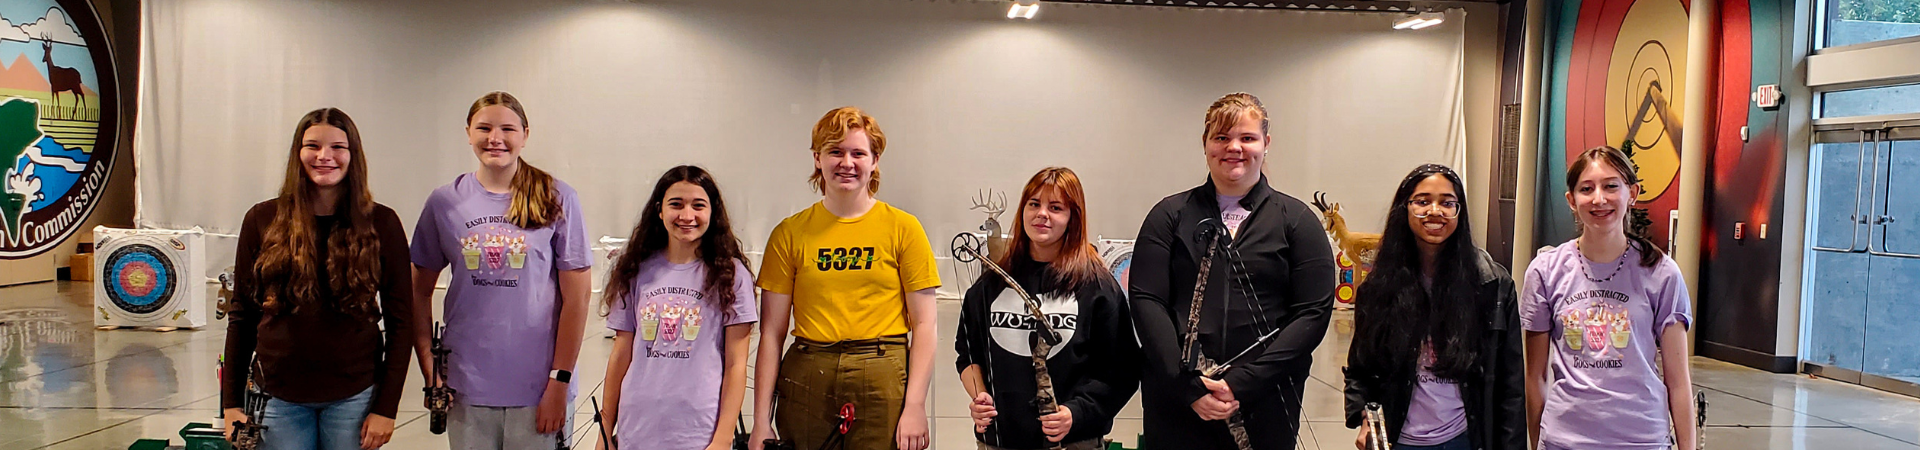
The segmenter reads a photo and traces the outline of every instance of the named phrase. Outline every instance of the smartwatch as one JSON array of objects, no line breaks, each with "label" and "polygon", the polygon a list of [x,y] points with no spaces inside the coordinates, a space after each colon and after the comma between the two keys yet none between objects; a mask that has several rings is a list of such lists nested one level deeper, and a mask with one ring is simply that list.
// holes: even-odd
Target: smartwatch
[{"label": "smartwatch", "polygon": [[553,369],[550,373],[550,378],[561,383],[566,384],[570,383],[571,375],[570,371],[558,369]]}]

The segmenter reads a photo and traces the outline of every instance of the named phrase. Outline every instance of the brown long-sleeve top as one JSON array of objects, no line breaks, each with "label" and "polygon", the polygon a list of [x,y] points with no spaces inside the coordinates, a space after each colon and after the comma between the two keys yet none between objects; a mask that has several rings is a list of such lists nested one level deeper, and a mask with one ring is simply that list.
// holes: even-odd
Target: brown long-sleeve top
[{"label": "brown long-sleeve top", "polygon": [[[380,314],[378,319],[355,317],[328,303],[294,312],[287,308],[270,315],[260,309],[258,293],[261,289],[282,289],[278,286],[261,286],[253,268],[267,228],[272,222],[278,207],[273,199],[254,205],[245,216],[236,253],[234,291],[236,310],[230,313],[222,385],[222,408],[239,408],[251,367],[247,362],[258,358],[262,389],[275,398],[294,403],[330,402],[344,399],[374,387],[370,413],[394,418],[413,350],[411,299],[412,291],[408,241],[403,226],[394,210],[377,203],[371,216],[379,244],[378,299]],[[327,249],[328,234],[346,219],[336,216],[316,216],[315,249]],[[331,302],[336,297],[326,282],[319,282],[318,291],[323,302]],[[322,262],[314,275],[317,280],[328,280],[329,268]]]}]

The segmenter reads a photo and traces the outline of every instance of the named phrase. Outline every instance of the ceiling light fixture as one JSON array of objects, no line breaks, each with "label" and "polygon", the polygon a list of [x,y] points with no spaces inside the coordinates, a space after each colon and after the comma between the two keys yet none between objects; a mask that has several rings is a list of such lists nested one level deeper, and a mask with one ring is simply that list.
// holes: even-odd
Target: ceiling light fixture
[{"label": "ceiling light fixture", "polygon": [[1007,12],[1007,18],[1012,19],[1032,19],[1036,14],[1039,7],[1038,0],[1016,0]]},{"label": "ceiling light fixture", "polygon": [[1428,12],[1422,14],[1406,16],[1398,20],[1394,23],[1393,28],[1397,30],[1418,30],[1438,25],[1444,22],[1444,15],[1438,12]]}]

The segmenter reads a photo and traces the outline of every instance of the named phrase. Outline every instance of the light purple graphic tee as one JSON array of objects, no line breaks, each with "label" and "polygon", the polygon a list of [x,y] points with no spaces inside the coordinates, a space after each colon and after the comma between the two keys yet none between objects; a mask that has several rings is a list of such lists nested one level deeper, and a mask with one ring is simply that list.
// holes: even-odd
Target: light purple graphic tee
[{"label": "light purple graphic tee", "polygon": [[1549,381],[1542,420],[1541,443],[1559,448],[1666,449],[1671,446],[1668,394],[1660,372],[1658,336],[1671,324],[1690,327],[1692,318],[1688,291],[1676,263],[1665,257],[1652,269],[1639,265],[1640,251],[1632,248],[1614,262],[1590,262],[1571,241],[1538,256],[1527,270],[1521,302],[1524,329],[1535,332],[1547,332],[1552,350],[1549,354]]},{"label": "light purple graphic tee", "polygon": [[662,255],[656,255],[643,262],[629,295],[615,302],[607,318],[608,329],[635,333],[632,358],[621,387],[616,429],[623,449],[699,450],[707,447],[717,424],[724,371],[726,326],[758,322],[758,310],[753,288],[753,278],[743,263],[735,262],[734,299],[728,314],[715,307],[709,293],[703,290],[707,270],[701,262],[673,265]]},{"label": "light purple graphic tee", "polygon": [[559,307],[557,273],[590,267],[592,259],[576,192],[564,182],[554,181],[563,210],[560,218],[545,227],[527,231],[504,220],[512,194],[487,192],[470,172],[432,191],[415,226],[411,247],[413,264],[432,270],[452,267],[444,314],[447,329],[448,381],[463,404],[500,407],[534,406],[544,394],[552,365]]},{"label": "light purple graphic tee", "polygon": [[1447,442],[1465,432],[1467,428],[1466,410],[1458,382],[1437,376],[1429,370],[1435,363],[1435,357],[1430,344],[1423,344],[1416,375],[1417,381],[1411,397],[1406,419],[1402,427],[1399,444],[1413,446],[1436,446]]}]

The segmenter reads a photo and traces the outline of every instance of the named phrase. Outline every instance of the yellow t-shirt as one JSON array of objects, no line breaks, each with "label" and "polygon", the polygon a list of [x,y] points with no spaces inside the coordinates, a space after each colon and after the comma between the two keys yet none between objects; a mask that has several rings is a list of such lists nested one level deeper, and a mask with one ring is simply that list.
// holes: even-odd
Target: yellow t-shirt
[{"label": "yellow t-shirt", "polygon": [[812,206],[787,218],[773,229],[763,260],[758,286],[768,291],[792,296],[794,335],[814,341],[835,342],[905,334],[909,331],[904,294],[940,285],[933,253],[921,223],[914,216],[880,201],[863,216],[851,219],[839,218],[817,202]]}]

